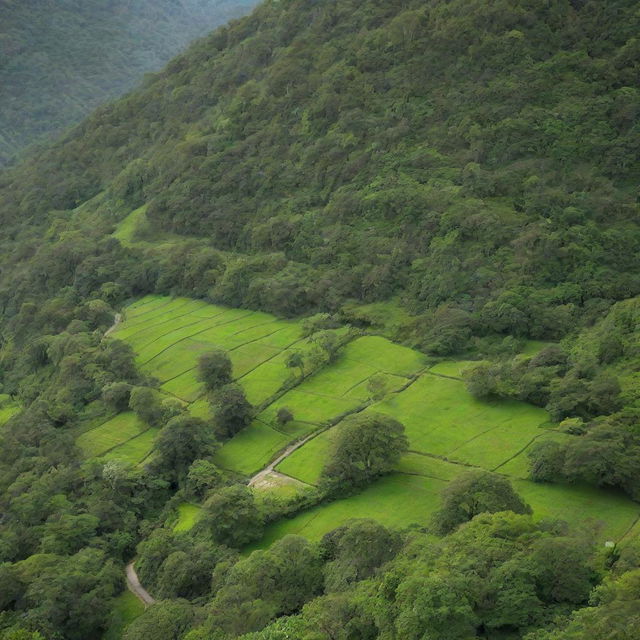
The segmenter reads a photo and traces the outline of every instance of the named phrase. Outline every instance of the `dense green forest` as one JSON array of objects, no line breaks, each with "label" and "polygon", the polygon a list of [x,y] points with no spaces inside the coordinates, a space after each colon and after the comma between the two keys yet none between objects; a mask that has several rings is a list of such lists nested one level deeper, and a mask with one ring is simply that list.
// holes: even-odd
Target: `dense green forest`
[{"label": "dense green forest", "polygon": [[247,12],[256,3],[249,0],[184,0],[179,2],[163,0],[153,2],[55,0],[0,0],[0,164],[4,164],[28,145],[45,139],[80,121],[97,106],[124,93],[140,83],[145,73],[156,71],[195,38],[203,35],[213,28]]},{"label": "dense green forest", "polygon": [[[402,424],[392,420],[346,421],[318,488],[300,497],[259,501],[240,476],[215,466],[211,454],[249,422],[254,409],[231,379],[224,352],[202,358],[198,376],[211,393],[214,421],[192,416],[157,392],[158,382],[138,367],[127,341],[102,337],[125,306],[145,294],[177,295],[288,318],[301,317],[317,360],[330,363],[352,331],[379,333],[437,359],[454,355],[475,362],[464,372],[467,389],[478,398],[520,400],[545,409],[571,440],[541,442],[531,452],[530,477],[541,483],[570,483],[607,488],[640,500],[639,330],[640,14],[633,0],[428,0],[269,0],[251,14],[204,37],[129,95],[100,109],[57,141],[0,174],[0,411],[13,407],[0,435],[0,632],[2,640],[85,640],[111,633],[126,564],[134,558],[143,583],[159,600],[124,630],[124,640],[287,640],[467,640],[471,638],[546,640],[633,640],[640,621],[640,547],[636,538],[604,547],[596,525],[540,518],[502,476],[471,471],[448,484],[431,525],[398,531],[367,519],[350,522],[314,542],[294,535],[249,554],[264,526],[341,495],[353,495],[384,473],[407,447]],[[159,434],[150,460],[142,466],[86,457],[74,442],[82,431],[128,409]],[[188,531],[174,531],[176,509],[184,500],[202,502],[203,517]],[[303,378],[305,362],[293,357],[286,365]],[[545,343],[535,354],[522,354],[524,343]],[[18,11],[24,3],[1,3]]]}]

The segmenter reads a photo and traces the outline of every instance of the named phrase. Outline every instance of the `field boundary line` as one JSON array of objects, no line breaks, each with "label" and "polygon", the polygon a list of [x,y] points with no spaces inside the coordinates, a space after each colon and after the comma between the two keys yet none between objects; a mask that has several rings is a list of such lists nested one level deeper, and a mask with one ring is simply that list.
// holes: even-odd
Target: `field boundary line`
[{"label": "field boundary line", "polygon": [[124,440],[116,445],[115,445],[92,457],[101,457],[111,452],[121,446],[137,438],[152,429],[154,427],[148,426],[147,428],[135,435],[131,437]]},{"label": "field boundary line", "polygon": [[416,477],[420,477],[434,479],[443,482],[448,483],[451,481],[446,479],[431,475],[422,473],[405,471],[398,470],[394,470],[394,473],[407,476]]},{"label": "field boundary line", "polygon": [[[464,382],[463,378],[434,372],[429,369],[428,369],[424,372],[430,375],[447,379],[456,380],[454,381]],[[431,366],[435,366],[437,365],[433,365]]]},{"label": "field boundary line", "polygon": [[243,318],[250,316],[254,312],[250,312],[246,315],[231,321],[225,323],[221,323],[206,327],[206,328],[184,337],[178,340],[162,350],[141,364],[140,366],[145,366],[154,359],[173,347],[178,344],[195,336],[205,332],[211,329],[216,326],[223,326],[226,324],[230,324]]},{"label": "field boundary line", "polygon": [[[523,453],[538,439],[544,435],[549,432],[564,433],[561,431],[551,429],[547,429],[538,434],[531,439],[527,444],[504,461],[492,469],[490,471],[495,472],[503,466]],[[539,425],[538,428],[542,428]],[[510,475],[508,474],[502,474],[505,475]]]},{"label": "field boundary line", "polygon": [[[158,341],[166,337],[171,335],[173,333],[197,324],[199,324],[208,321],[205,319],[199,319],[193,322],[190,322],[179,327],[171,330],[138,347],[136,351],[141,351],[146,348]],[[209,329],[214,327],[206,327]]]},{"label": "field boundary line", "polygon": [[[171,322],[180,318],[185,318],[195,313],[199,310],[195,308],[195,310],[173,317],[169,319],[160,321],[149,326],[145,327],[139,329],[133,333],[126,336],[123,340],[128,340],[133,338],[139,334],[145,332],[146,330],[150,330],[160,326],[160,325]],[[209,319],[213,319],[219,316],[224,314],[226,312],[223,311],[210,318],[199,318],[199,321],[205,321]],[[133,328],[135,328],[139,325],[134,325]],[[183,326],[189,326],[187,323],[186,325]],[[207,306],[206,304],[203,306]]]},{"label": "field boundary line", "polygon": [[[148,321],[150,319],[145,319],[140,322],[136,322],[137,319],[144,315],[151,314],[162,309],[167,306],[171,304],[175,299],[170,299],[168,302],[153,309],[138,315],[136,315],[132,318],[133,324],[132,326],[135,327]],[[177,307],[174,311],[180,310],[189,304],[189,300],[177,306]],[[164,315],[167,311],[165,310],[158,314],[158,316]]]},{"label": "field boundary line", "polygon": [[[171,298],[156,307],[155,307],[149,310],[143,312],[139,314],[135,314],[132,318],[137,318],[147,314],[152,313],[157,310],[161,309],[170,304],[176,298]],[[151,302],[145,304],[140,306],[146,306],[146,304],[148,304],[153,301],[149,301]]]},{"label": "field boundary line", "polygon": [[620,536],[619,542],[621,542],[627,537],[640,521],[640,511],[632,523],[626,530],[621,537]]}]

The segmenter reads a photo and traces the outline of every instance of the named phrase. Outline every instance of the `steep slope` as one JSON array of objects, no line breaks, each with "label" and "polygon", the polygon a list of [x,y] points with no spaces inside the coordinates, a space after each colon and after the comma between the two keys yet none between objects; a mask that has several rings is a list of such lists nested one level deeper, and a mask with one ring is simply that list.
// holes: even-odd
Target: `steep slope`
[{"label": "steep slope", "polygon": [[[152,230],[205,238],[213,247],[249,257],[227,275],[235,280],[222,287],[224,268],[212,270],[202,288],[220,301],[291,314],[319,308],[337,309],[348,298],[371,303],[400,294],[413,313],[436,312],[424,322],[457,327],[449,341],[459,348],[470,331],[495,331],[555,339],[614,300],[640,293],[636,184],[639,171],[637,17],[633,1],[611,3],[475,2],[289,2],[267,2],[249,18],[214,33],[175,60],[143,89],[98,112],[49,151],[0,179],[0,200],[4,224],[43,224],[48,210],[69,211],[102,192],[100,207],[89,205],[83,218],[106,228],[143,204]],[[60,225],[72,214],[59,213]]]},{"label": "steep slope", "polygon": [[139,84],[144,73],[157,70],[189,42],[230,19],[247,12],[254,3],[249,0],[201,0],[128,2],[121,0],[107,2],[68,0],[28,1],[0,0],[0,165],[27,145],[79,121],[97,106]]},{"label": "steep slope", "polygon": [[[639,173],[638,2],[573,0],[274,0],[196,43],[138,90],[99,110],[53,145],[0,175],[0,390],[11,412],[0,432],[0,550],[0,637],[98,638],[106,630],[130,560],[157,603],[130,625],[123,638],[314,639],[537,638],[583,606],[570,625],[607,624],[618,600],[637,602],[637,579],[608,580],[640,565],[635,537],[640,445],[636,388],[640,270],[637,185]],[[319,420],[339,419],[361,404],[365,392],[408,391],[399,403],[379,401],[389,420],[363,413],[354,447],[323,449],[344,464],[346,485],[335,475],[299,493],[246,487],[236,473],[252,472]],[[320,510],[370,516],[400,503],[412,521],[431,530],[391,531],[372,521],[349,523],[315,543],[293,535],[256,554],[242,555],[268,524],[298,533]],[[368,335],[369,353],[340,349],[341,339],[368,327],[419,349],[412,362],[458,353],[435,367],[433,388],[393,383],[402,347]],[[370,475],[393,468],[384,436],[364,463],[371,486],[358,493],[359,442],[369,445],[370,424],[413,438],[404,487]],[[502,472],[539,494],[578,482],[563,521],[538,520],[550,511],[522,503]],[[554,437],[542,438],[515,420],[513,439],[498,413],[516,407],[534,417],[550,410]],[[572,527],[589,512],[605,518],[621,503],[628,505],[614,527],[620,547],[602,547],[597,526]],[[324,441],[310,441],[287,461],[305,484]],[[460,474],[441,500],[440,488],[452,478],[448,455],[466,464],[481,455],[493,473]],[[262,357],[267,372],[244,388],[233,383],[233,367],[248,373]],[[203,352],[215,374],[208,399],[197,397]],[[269,424],[256,424],[261,403],[273,396],[290,406],[274,404]],[[464,376],[473,400],[453,377],[480,357],[484,361]],[[611,640],[627,640],[628,605]],[[428,525],[427,509],[439,507],[440,526]],[[118,312],[126,321],[105,340]],[[310,317],[289,322],[263,313]],[[406,492],[424,486],[420,502]],[[295,395],[297,377],[308,395]],[[315,378],[308,372],[334,363]],[[201,404],[189,415],[183,403]],[[434,534],[461,525],[447,537]]]}]

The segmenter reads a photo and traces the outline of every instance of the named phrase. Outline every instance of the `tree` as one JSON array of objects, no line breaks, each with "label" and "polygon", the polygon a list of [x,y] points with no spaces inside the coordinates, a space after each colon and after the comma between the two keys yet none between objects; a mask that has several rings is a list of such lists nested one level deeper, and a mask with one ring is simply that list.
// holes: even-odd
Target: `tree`
[{"label": "tree", "polygon": [[125,382],[114,382],[105,386],[102,391],[102,397],[105,403],[118,412],[125,411],[129,406],[129,404],[132,387],[131,385]]},{"label": "tree", "polygon": [[252,491],[244,485],[234,485],[222,489],[210,497],[203,505],[203,516],[200,521],[199,525],[210,533],[217,543],[238,548],[262,536],[263,518],[258,509]]},{"label": "tree", "polygon": [[209,491],[215,488],[221,483],[222,473],[214,463],[208,460],[201,459],[197,459],[190,465],[187,477],[186,490],[198,499],[202,499]]},{"label": "tree", "polygon": [[463,581],[458,577],[432,573],[425,576],[415,576],[403,582],[398,588],[396,604],[398,613],[395,623],[398,636],[406,640],[422,640],[428,638],[454,640],[465,640],[474,637],[478,620]]},{"label": "tree", "polygon": [[392,559],[400,548],[401,539],[397,533],[389,530],[374,520],[364,519],[352,521],[330,532],[323,537],[320,544],[321,554],[326,563],[324,570],[326,592],[347,590],[354,582],[370,578],[378,568]]},{"label": "tree", "polygon": [[363,485],[369,482],[375,477],[390,471],[408,448],[408,441],[404,433],[404,426],[394,418],[378,413],[363,413],[346,418],[337,426],[328,461],[322,472],[321,482],[331,489],[350,488]]},{"label": "tree", "polygon": [[218,390],[213,399],[212,403],[216,433],[223,439],[227,439],[232,437],[249,424],[252,418],[253,408],[246,398],[243,389],[239,386],[235,384],[229,384]]},{"label": "tree", "polygon": [[287,351],[285,358],[285,364],[287,368],[292,369],[299,369],[300,378],[304,376],[304,359],[302,354],[298,351]]},{"label": "tree", "polygon": [[563,477],[566,452],[565,448],[561,443],[549,440],[535,443],[527,454],[529,459],[530,471],[531,478],[537,482],[554,481]]},{"label": "tree", "polygon": [[181,600],[165,601],[157,603],[148,608],[127,627],[123,636],[123,640],[174,640],[183,636],[191,626],[194,616],[193,608],[187,601]]},{"label": "tree", "polygon": [[154,462],[177,479],[183,478],[193,461],[213,453],[215,441],[209,425],[200,419],[186,414],[182,414],[171,419],[161,431],[157,438],[154,446],[157,456]]},{"label": "tree", "polygon": [[377,373],[372,375],[367,382],[367,389],[372,400],[377,401],[382,399],[386,395],[389,384],[388,377],[382,373]]},{"label": "tree", "polygon": [[286,407],[280,407],[277,412],[276,419],[279,426],[283,427],[294,419],[294,415],[290,409]]},{"label": "tree", "polygon": [[442,492],[442,506],[434,515],[432,520],[434,528],[439,534],[446,534],[454,530],[461,524],[470,520],[480,513],[493,513],[508,510],[518,514],[524,514],[531,513],[531,508],[518,495],[513,489],[509,481],[504,477],[484,471],[474,470],[462,474],[449,483]]},{"label": "tree", "polygon": [[212,350],[201,355],[198,361],[198,378],[203,384],[208,391],[213,391],[224,385],[229,384],[232,380],[232,363],[227,353],[223,349]]},{"label": "tree", "polygon": [[134,387],[131,391],[129,403],[129,407],[145,422],[151,426],[157,427],[161,425],[164,415],[164,413],[156,391],[148,387]]}]

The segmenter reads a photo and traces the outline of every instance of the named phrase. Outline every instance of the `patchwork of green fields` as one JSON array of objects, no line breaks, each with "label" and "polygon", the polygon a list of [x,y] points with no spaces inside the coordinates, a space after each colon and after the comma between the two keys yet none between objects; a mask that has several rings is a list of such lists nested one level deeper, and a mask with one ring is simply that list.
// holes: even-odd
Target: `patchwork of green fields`
[{"label": "patchwork of green fields", "polygon": [[[557,431],[544,410],[516,401],[480,401],[467,392],[461,376],[473,361],[444,361],[429,367],[424,355],[378,336],[359,336],[340,350],[336,359],[285,392],[282,385],[292,382],[292,372],[284,365],[288,350],[306,345],[298,322],[279,320],[269,314],[222,307],[188,299],[148,296],[125,309],[123,322],[112,335],[132,345],[140,369],[158,379],[161,391],[186,403],[193,415],[210,418],[209,404],[196,377],[196,364],[201,353],[212,348],[224,348],[232,359],[234,376],[252,404],[264,407],[253,422],[218,451],[214,460],[221,467],[248,476],[266,467],[289,444],[317,431],[316,435],[278,464],[271,483],[267,481],[258,492],[276,491],[279,478],[290,492],[297,490],[292,479],[315,485],[327,458],[336,425],[344,415],[360,411],[377,411],[394,417],[404,423],[411,449],[401,460],[395,472],[355,496],[318,507],[269,527],[261,547],[287,533],[297,533],[316,539],[351,517],[373,517],[390,526],[426,525],[439,503],[440,490],[453,478],[473,466],[510,475],[518,491],[533,506],[536,517],[561,517],[574,522],[590,519],[601,523],[603,534],[616,540],[628,533],[639,513],[638,505],[618,494],[587,487],[541,484],[528,481],[527,452],[534,442],[546,439],[563,440],[572,436]],[[156,432],[139,423],[132,413],[124,413],[81,435],[77,442],[88,456],[103,456],[141,463],[150,453]],[[188,530],[198,518],[199,507],[186,503],[180,506],[176,531]],[[285,426],[277,424],[276,413],[285,406],[294,414],[294,421]],[[531,344],[528,351],[539,348],[539,344]]]}]

